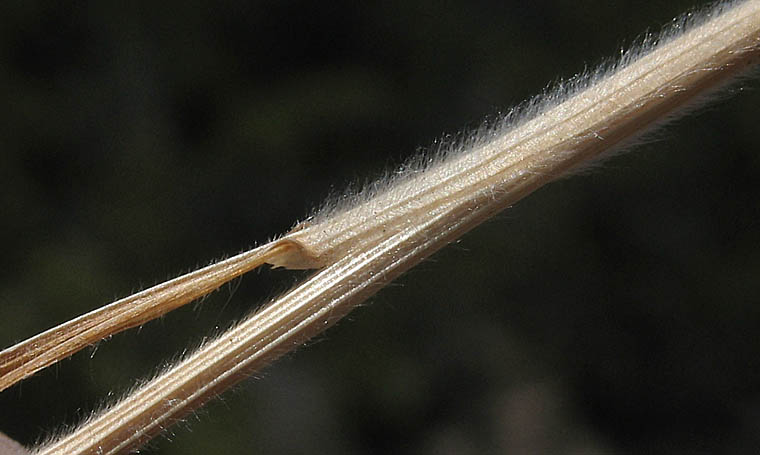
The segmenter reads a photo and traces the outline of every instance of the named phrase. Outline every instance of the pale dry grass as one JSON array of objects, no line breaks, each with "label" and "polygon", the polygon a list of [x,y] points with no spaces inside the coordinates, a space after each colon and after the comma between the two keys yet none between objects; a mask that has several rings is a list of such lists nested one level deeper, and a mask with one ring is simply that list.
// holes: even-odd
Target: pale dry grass
[{"label": "pale dry grass", "polygon": [[[120,309],[142,301],[150,311],[104,313],[99,311],[73,325],[82,329],[72,338],[69,331],[53,330],[43,338],[53,349],[33,341],[4,351],[7,366],[0,382],[6,386],[106,335],[142,323],[218,287],[222,282],[264,262],[292,268],[322,268],[312,278],[205,346],[110,409],[93,418],[71,434],[40,449],[40,453],[119,453],[135,448],[202,403],[325,328],[404,271],[501,210],[545,184],[590,161],[694,103],[695,99],[727,82],[758,58],[760,39],[760,1],[748,1],[719,16],[716,9],[704,23],[689,27],[689,32],[667,37],[662,45],[629,56],[611,73],[596,74],[576,85],[545,98],[505,126],[487,132],[470,143],[413,170],[368,195],[359,195],[351,205],[325,210],[327,214],[302,225],[275,242],[261,247],[238,266],[210,267],[219,275],[208,281],[205,272],[158,287],[161,292],[145,291],[114,305]],[[172,290],[177,283],[187,286],[187,290]],[[31,353],[25,357],[7,353]]]}]

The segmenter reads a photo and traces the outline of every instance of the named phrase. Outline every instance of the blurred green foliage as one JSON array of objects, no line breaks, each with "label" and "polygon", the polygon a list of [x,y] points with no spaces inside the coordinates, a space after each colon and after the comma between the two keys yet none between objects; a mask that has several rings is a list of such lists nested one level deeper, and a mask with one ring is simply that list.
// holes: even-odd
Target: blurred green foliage
[{"label": "blurred green foliage", "polygon": [[[560,78],[567,78],[613,54],[645,30],[654,30],[694,4],[683,0],[499,2],[490,1],[282,2],[3,2],[0,6],[0,90],[4,104],[0,132],[0,240],[0,342],[6,346],[109,301],[282,233],[330,194],[380,174],[423,146],[496,116]],[[589,175],[564,180],[538,192],[403,277],[318,340],[217,401],[150,445],[149,454],[345,453],[662,452],[695,450],[745,452],[760,446],[760,205],[760,173],[757,82],[748,80],[730,90],[735,96],[678,122],[632,154],[613,159]],[[304,274],[261,270],[195,304],[91,348],[0,394],[0,430],[28,444],[84,417],[207,336],[213,335],[300,279]]]}]

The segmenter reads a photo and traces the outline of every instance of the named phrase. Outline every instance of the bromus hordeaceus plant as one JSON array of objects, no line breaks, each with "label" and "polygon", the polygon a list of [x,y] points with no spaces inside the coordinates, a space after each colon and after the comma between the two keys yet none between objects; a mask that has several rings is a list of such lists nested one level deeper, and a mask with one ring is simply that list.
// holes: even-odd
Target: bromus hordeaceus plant
[{"label": "bromus hordeaceus plant", "polygon": [[136,448],[217,394],[323,330],[390,281],[485,220],[545,184],[579,168],[691,106],[708,93],[725,84],[758,59],[760,52],[760,0],[726,3],[698,16],[685,19],[662,37],[624,55],[616,65],[585,76],[539,98],[457,146],[432,156],[423,156],[388,181],[375,184],[345,202],[327,208],[278,239],[253,250],[131,296],[3,351],[0,355],[0,388],[5,388],[60,359],[111,334],[138,325],[216,289],[221,284],[264,263],[293,269],[319,269],[313,276],[139,388],[122,401],[92,417],[75,430],[37,449],[43,454],[123,453]]}]

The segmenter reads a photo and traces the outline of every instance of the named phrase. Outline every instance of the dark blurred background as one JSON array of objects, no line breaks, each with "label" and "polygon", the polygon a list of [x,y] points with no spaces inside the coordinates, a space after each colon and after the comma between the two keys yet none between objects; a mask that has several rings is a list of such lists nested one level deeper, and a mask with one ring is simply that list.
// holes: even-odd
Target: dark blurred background
[{"label": "dark blurred background", "polygon": [[[614,55],[646,30],[654,31],[695,4],[690,0],[495,2],[490,1],[278,2],[59,2],[5,1],[0,6],[0,92],[4,106],[0,128],[0,241],[0,345],[7,346],[109,301],[284,233],[329,194],[382,173],[443,135],[473,128],[555,82]],[[593,173],[561,181],[543,189],[411,271],[314,342],[228,393],[148,447],[151,454],[420,453],[652,453],[705,451],[752,452],[760,446],[760,145],[758,81],[750,79],[731,89],[731,97],[678,122],[633,152],[607,162]],[[248,275],[204,300],[82,352],[0,394],[0,429],[27,445],[79,420],[176,356],[182,350],[219,331],[302,278],[304,273],[262,270]]]}]

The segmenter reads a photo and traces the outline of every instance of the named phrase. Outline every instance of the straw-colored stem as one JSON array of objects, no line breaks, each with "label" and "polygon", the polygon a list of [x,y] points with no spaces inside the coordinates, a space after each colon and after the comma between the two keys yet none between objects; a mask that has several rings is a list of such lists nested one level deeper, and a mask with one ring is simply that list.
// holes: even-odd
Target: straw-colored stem
[{"label": "straw-colored stem", "polygon": [[209,399],[321,331],[400,274],[499,211],[553,179],[638,134],[722,84],[759,57],[760,51],[760,0],[748,0],[707,20],[591,85],[471,151],[440,164],[361,205],[291,233],[284,238],[302,248],[294,256],[271,258],[274,263],[293,267],[321,265],[326,267],[313,277],[203,347],[114,406],[86,422],[74,432],[38,450],[41,455],[116,454],[134,449]]}]

